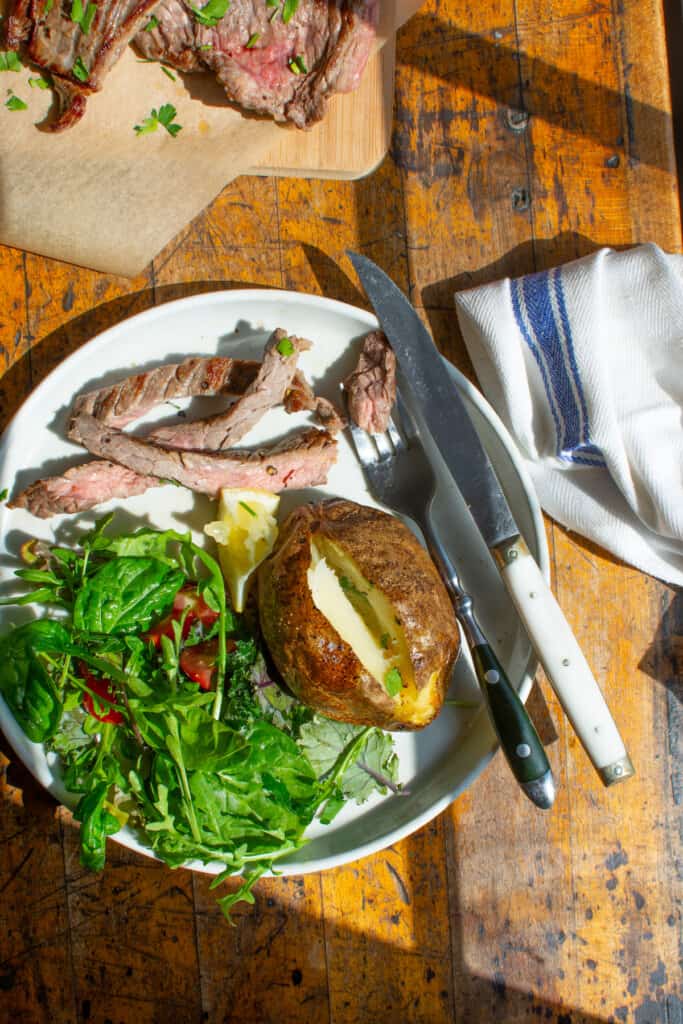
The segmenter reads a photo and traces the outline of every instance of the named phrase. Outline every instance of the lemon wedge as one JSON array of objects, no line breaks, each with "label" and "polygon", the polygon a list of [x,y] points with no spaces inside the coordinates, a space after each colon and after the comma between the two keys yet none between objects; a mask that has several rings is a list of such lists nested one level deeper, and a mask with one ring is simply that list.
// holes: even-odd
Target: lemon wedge
[{"label": "lemon wedge", "polygon": [[222,570],[230,592],[233,607],[236,612],[243,612],[249,579],[254,571],[273,549],[278,533],[276,517],[280,499],[278,495],[265,491],[227,488],[222,490],[218,510],[218,520],[206,524],[204,533],[216,541]]}]

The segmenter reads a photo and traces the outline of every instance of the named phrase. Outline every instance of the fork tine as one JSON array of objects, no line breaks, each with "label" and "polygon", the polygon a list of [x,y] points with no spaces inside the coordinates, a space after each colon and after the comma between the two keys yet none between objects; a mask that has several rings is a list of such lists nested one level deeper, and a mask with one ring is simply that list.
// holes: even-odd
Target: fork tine
[{"label": "fork tine", "polygon": [[349,419],[348,425],[355,450],[361,465],[366,466],[375,464],[378,460],[378,454],[377,449],[370,435],[356,425]]}]

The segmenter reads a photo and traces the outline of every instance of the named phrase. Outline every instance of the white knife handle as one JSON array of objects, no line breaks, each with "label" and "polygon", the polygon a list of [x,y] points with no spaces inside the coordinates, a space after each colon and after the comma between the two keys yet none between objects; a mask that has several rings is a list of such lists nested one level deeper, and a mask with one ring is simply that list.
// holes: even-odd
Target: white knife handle
[{"label": "white knife handle", "polygon": [[492,552],[504,581],[544,670],[574,730],[605,785],[610,785],[635,773],[618,730],[595,678],[559,605],[522,538],[518,537],[494,548]]}]

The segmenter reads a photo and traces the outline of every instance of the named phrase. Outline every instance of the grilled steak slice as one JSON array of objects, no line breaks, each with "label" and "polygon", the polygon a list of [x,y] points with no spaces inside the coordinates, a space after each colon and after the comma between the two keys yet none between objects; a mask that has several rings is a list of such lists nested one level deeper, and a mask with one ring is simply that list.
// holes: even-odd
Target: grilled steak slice
[{"label": "grilled steak slice", "polygon": [[223,413],[204,419],[159,428],[150,435],[152,440],[171,448],[219,451],[234,447],[262,417],[267,411],[282,403],[295,375],[298,355],[311,347],[311,343],[301,338],[290,336],[278,327],[266,344],[263,361],[255,378],[238,401]]},{"label": "grilled steak slice", "polygon": [[257,451],[239,450],[212,452],[173,450],[102,425],[86,412],[76,418],[76,428],[82,442],[92,454],[114,460],[144,477],[153,476],[178,483],[198,492],[215,496],[224,487],[250,487],[276,492],[286,488],[312,486],[326,481],[327,471],[336,459],[336,441],[328,432],[312,428],[299,432],[272,446]]},{"label": "grilled steak slice", "polygon": [[73,513],[84,511],[113,498],[125,498],[140,494],[150,488],[162,483],[158,478],[141,476],[123,466],[104,460],[92,460],[67,470],[63,475],[36,481],[9,503],[10,508],[23,508],[42,519],[61,513]]},{"label": "grilled steak slice", "polygon": [[305,128],[322,119],[327,98],[334,93],[351,91],[358,85],[371,50],[377,26],[379,6],[378,0],[300,0],[293,16],[285,23],[282,17],[284,9],[268,5],[266,0],[233,0],[225,15],[215,27],[205,27],[195,20],[186,0],[164,0],[154,14],[160,23],[153,31],[139,33],[134,42],[146,57],[165,61],[185,71],[207,67],[214,71],[230,99],[245,109]]},{"label": "grilled steak slice", "polygon": [[[7,44],[13,48],[26,41],[28,58],[52,75],[60,103],[60,111],[57,120],[44,126],[50,131],[60,131],[76,123],[84,113],[88,94],[101,89],[106,76],[132,38],[147,24],[160,0],[81,0],[82,16],[78,22],[73,20],[74,6],[71,0],[16,0],[8,21]],[[94,17],[87,13],[94,8]]]},{"label": "grilled steak slice", "polygon": [[310,385],[304,376],[299,371],[294,377],[291,387],[285,396],[284,401],[285,410],[289,413],[293,413],[301,411],[311,411],[322,425],[333,434],[338,432],[346,426],[345,420],[330,401],[324,397],[315,395]]},{"label": "grilled steak slice", "polygon": [[[222,487],[247,487],[277,492],[284,489],[311,486],[325,482],[329,468],[336,461],[337,443],[327,432],[309,428],[269,447],[254,451],[232,451],[225,454],[155,450],[153,445],[100,425],[92,418],[84,414],[94,435],[100,434],[99,442],[93,441],[93,447],[115,448],[118,457],[123,446],[136,464],[160,466],[160,460],[167,456],[163,466],[179,475],[174,478],[197,491],[215,496]],[[44,518],[63,513],[72,514],[90,509],[113,498],[127,498],[168,482],[160,477],[140,474],[118,463],[97,459],[72,468],[61,476],[36,481],[9,503],[10,508],[24,508],[37,517]],[[133,443],[122,446],[117,438]]]},{"label": "grilled steak slice", "polygon": [[392,408],[396,397],[396,357],[382,331],[372,331],[364,337],[356,369],[344,380],[344,388],[347,393],[349,414],[354,422],[360,427],[370,433],[383,433],[387,428]]},{"label": "grilled steak slice", "polygon": [[178,364],[166,364],[144,373],[131,376],[113,385],[79,395],[74,402],[73,415],[86,412],[107,425],[121,428],[145,414],[159,404],[182,397],[226,395],[242,395],[256,378],[261,364],[254,360],[242,360],[217,356],[207,357],[191,357]]}]

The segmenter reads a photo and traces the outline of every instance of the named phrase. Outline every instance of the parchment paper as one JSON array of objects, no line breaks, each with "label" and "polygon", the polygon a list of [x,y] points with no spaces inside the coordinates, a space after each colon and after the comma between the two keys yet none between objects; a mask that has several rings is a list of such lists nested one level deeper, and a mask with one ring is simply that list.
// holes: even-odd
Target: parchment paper
[{"label": "parchment paper", "polygon": [[[234,178],[250,168],[276,144],[284,128],[267,121],[247,118],[226,105],[224,93],[211,74],[177,75],[173,83],[156,64],[141,62],[130,47],[107,78],[102,91],[89,98],[85,116],[73,129],[54,135],[37,130],[36,124],[45,118],[52,102],[52,92],[29,87],[28,78],[37,74],[26,66],[20,73],[0,72],[0,242],[99,270],[131,277],[140,272],[160,249],[190,221]],[[174,139],[162,128],[149,135],[137,136],[132,128],[164,103],[174,104],[182,130]],[[419,7],[419,0],[384,0],[378,47]],[[30,106],[28,110],[12,112],[4,106],[9,88]],[[9,7],[9,0],[0,0],[0,9]]]}]

